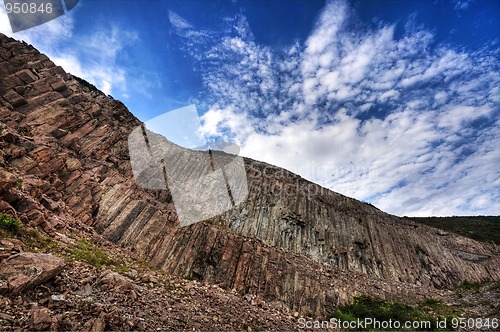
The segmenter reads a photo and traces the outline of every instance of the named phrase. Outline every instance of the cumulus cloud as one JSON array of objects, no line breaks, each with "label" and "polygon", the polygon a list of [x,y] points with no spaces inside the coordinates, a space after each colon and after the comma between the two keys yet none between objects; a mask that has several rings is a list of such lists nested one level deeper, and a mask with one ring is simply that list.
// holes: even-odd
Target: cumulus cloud
[{"label": "cumulus cloud", "polygon": [[195,25],[174,13],[173,27],[183,41],[187,52],[197,61],[197,69],[202,75],[205,86],[205,97],[211,107],[204,115],[202,133],[209,137],[231,139],[240,144],[243,155],[284,167],[333,190],[372,203],[389,212],[400,215],[431,215],[496,214],[500,211],[499,183],[500,145],[498,116],[500,103],[500,69],[497,49],[468,52],[443,45],[433,46],[433,33],[409,23],[405,34],[398,39],[394,37],[395,24],[352,30],[354,16],[346,1],[330,1],[325,7],[308,39],[278,50],[257,43],[244,16],[226,20],[228,28],[222,32],[210,33],[196,29]]}]

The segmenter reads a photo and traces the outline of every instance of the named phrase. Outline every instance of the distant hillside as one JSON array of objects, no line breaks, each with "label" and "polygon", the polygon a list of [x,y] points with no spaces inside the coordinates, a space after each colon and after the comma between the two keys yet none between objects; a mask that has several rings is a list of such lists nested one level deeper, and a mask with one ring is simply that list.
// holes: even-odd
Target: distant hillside
[{"label": "distant hillside", "polygon": [[486,242],[492,241],[497,244],[500,244],[500,216],[455,216],[451,217],[411,217],[410,219],[417,222],[445,230],[454,232],[461,235],[466,236],[479,241]]}]

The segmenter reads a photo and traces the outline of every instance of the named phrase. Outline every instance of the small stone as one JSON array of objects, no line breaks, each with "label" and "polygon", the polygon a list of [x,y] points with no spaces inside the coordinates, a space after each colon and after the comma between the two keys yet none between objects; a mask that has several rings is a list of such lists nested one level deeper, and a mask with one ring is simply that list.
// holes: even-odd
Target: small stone
[{"label": "small stone", "polygon": [[63,129],[57,128],[56,128],[50,132],[51,135],[58,139],[68,134],[68,131]]},{"label": "small stone", "polygon": [[17,182],[17,176],[12,173],[2,169],[0,169],[0,192],[7,190],[15,186]]},{"label": "small stone", "polygon": [[138,273],[135,269],[131,269],[131,270],[126,272],[125,274],[129,277],[134,279],[137,278],[138,274]]},{"label": "small stone", "polygon": [[51,315],[51,311],[47,308],[41,307],[43,308],[41,308],[36,307],[31,310],[30,315],[29,328],[37,330],[43,330],[47,329],[51,325],[53,321]]},{"label": "small stone", "polygon": [[255,301],[254,300],[255,296],[250,294],[246,294],[244,297],[244,299],[248,302],[253,305],[255,305]]},{"label": "small stone", "polygon": [[79,169],[83,166],[82,162],[78,159],[74,158],[69,158],[71,159],[66,160],[65,164],[68,171],[71,172],[72,172]]},{"label": "small stone", "polygon": [[105,270],[101,275],[97,281],[97,285],[106,285],[113,288],[117,290],[119,289],[123,290],[136,288],[136,287],[131,280],[123,276],[116,272],[109,270]]},{"label": "small stone", "polygon": [[59,294],[55,295],[51,295],[51,301],[65,301],[65,296],[62,294]]},{"label": "small stone", "polygon": [[58,92],[62,92],[66,90],[67,88],[67,87],[64,81],[61,80],[57,82],[51,84],[51,86],[54,90]]},{"label": "small stone", "polygon": [[99,315],[99,317],[95,320],[91,329],[91,332],[102,332],[105,330],[106,320],[106,314],[103,312],[102,311]]},{"label": "small stone", "polygon": [[76,291],[76,294],[83,296],[87,296],[91,295],[93,290],[91,285],[89,284],[85,284],[83,287]]}]

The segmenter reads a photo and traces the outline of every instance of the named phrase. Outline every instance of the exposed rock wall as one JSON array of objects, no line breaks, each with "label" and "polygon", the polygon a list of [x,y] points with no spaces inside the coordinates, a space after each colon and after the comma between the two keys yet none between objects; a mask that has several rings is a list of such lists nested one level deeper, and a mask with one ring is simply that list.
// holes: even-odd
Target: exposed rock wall
[{"label": "exposed rock wall", "polygon": [[93,226],[108,239],[131,250],[137,255],[170,272],[220,284],[243,293],[258,294],[268,300],[279,299],[295,309],[320,315],[327,313],[336,305],[350,300],[356,294],[366,293],[383,297],[410,300],[438,292],[431,286],[451,286],[465,280],[477,281],[500,278],[498,248],[407,221],[384,213],[371,206],[319,187],[279,168],[251,160],[246,160],[249,190],[249,198],[231,211],[206,222],[180,228],[170,194],[167,190],[145,190],[137,187],[133,179],[128,155],[127,136],[140,122],[119,102],[106,96],[89,84],[68,74],[30,46],[0,35],[0,211],[17,214],[23,222],[38,225],[50,234],[56,234],[70,224]]},{"label": "exposed rock wall", "polygon": [[247,160],[247,170],[250,194],[247,201],[224,215],[224,224],[233,230],[247,237],[258,238],[267,244],[292,252],[306,256],[316,261],[325,263],[342,270],[359,272],[378,277],[425,285],[444,287],[456,284],[464,280],[480,280],[486,276],[499,278],[498,259],[494,247],[415,223],[407,219],[396,217],[383,212],[369,204],[363,203],[323,188],[283,169],[257,161]]}]

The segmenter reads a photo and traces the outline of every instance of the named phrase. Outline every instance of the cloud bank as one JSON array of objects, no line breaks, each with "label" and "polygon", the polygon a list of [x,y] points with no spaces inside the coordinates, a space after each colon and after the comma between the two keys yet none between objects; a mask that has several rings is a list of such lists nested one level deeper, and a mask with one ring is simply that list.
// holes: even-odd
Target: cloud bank
[{"label": "cloud bank", "polygon": [[257,44],[245,16],[226,19],[227,29],[222,32],[203,31],[174,12],[170,12],[172,27],[182,41],[186,51],[196,62],[196,70],[201,73],[205,88],[204,97],[210,107],[203,117],[203,127],[201,133],[212,139],[232,139],[241,145],[243,155],[286,168],[335,191],[370,202],[388,212],[400,215],[447,215],[498,214],[500,210],[500,119],[500,72],[498,48],[487,47],[479,51],[469,52],[444,45],[435,45],[433,33],[408,22],[403,37],[395,38],[395,25],[389,24],[373,27],[359,27],[361,22],[356,22],[351,8],[344,1],[331,1],[326,5],[307,40],[279,50]]}]

